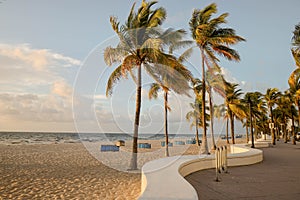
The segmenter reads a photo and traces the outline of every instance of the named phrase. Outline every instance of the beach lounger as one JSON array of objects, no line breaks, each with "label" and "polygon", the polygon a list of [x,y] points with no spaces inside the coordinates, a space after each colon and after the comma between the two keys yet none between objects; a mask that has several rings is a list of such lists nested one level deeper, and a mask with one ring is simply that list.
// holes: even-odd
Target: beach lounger
[{"label": "beach lounger", "polygon": [[119,151],[119,146],[111,145],[101,145],[101,152],[105,152],[110,151],[115,152]]}]

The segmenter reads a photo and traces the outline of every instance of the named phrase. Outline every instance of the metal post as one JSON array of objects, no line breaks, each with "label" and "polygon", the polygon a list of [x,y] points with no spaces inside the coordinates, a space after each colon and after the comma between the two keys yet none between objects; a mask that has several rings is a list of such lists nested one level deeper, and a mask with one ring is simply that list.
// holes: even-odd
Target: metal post
[{"label": "metal post", "polygon": [[225,173],[228,173],[228,165],[227,152],[227,146],[225,146],[225,159],[226,157],[225,162]]},{"label": "metal post", "polygon": [[216,169],[216,177],[215,181],[219,182],[220,181],[219,178],[219,156],[220,148],[218,147],[215,152],[215,163],[216,167],[215,165]]},{"label": "metal post", "polygon": [[219,177],[219,173],[225,172],[223,173],[228,173],[228,169],[227,154],[227,147],[225,146],[220,146],[222,147],[218,147],[215,152],[215,161],[216,173],[216,177],[215,181],[220,181]]}]

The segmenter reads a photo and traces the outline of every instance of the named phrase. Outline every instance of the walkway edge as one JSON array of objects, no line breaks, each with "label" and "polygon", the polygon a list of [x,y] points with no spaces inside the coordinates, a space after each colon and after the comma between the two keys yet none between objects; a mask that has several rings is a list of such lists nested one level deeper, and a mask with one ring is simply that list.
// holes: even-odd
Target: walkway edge
[{"label": "walkway edge", "polygon": [[[186,176],[194,172],[201,170],[213,168],[215,167],[214,155],[194,155],[192,156],[175,156],[151,161],[145,164],[142,168],[142,191],[139,200],[149,200],[162,199],[167,200],[176,199],[193,200],[198,199],[197,192],[184,178]],[[236,166],[249,165],[262,162],[263,158],[263,152],[258,149],[249,148],[247,144],[231,145],[231,152],[228,156],[228,166]]]}]

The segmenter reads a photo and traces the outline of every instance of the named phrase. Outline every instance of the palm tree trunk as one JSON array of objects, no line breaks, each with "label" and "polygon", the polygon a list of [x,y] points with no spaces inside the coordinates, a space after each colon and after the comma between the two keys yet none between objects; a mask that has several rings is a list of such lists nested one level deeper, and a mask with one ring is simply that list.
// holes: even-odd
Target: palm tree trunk
[{"label": "palm tree trunk", "polygon": [[296,145],[296,135],[294,122],[294,118],[293,113],[291,108],[292,120],[292,125],[291,129],[292,127],[293,140],[292,141],[293,145]]},{"label": "palm tree trunk", "polygon": [[169,151],[168,146],[169,142],[168,137],[168,93],[166,92],[164,92],[164,102],[165,114],[164,118],[165,116],[165,145],[166,143],[165,148],[165,156],[168,157],[169,157]]},{"label": "palm tree trunk", "polygon": [[211,149],[214,150],[216,150],[216,147],[214,135],[214,127],[213,123],[214,119],[214,113],[212,99],[211,87],[209,86],[208,90],[209,100],[210,116],[210,125],[211,133],[212,145]]},{"label": "palm tree trunk", "polygon": [[287,136],[286,125],[286,121],[284,121],[284,123],[282,127],[283,127],[283,130],[282,131],[284,135],[284,143],[287,143],[287,138],[288,140]]},{"label": "palm tree trunk", "polygon": [[255,126],[254,133],[254,137],[256,141],[257,138],[257,120],[255,116],[254,117],[254,128]]},{"label": "palm tree trunk", "polygon": [[233,113],[230,113],[230,117],[231,129],[231,134],[232,144],[235,144],[234,131],[234,117]]},{"label": "palm tree trunk", "polygon": [[[280,138],[280,134],[279,129],[280,131],[278,124],[276,130],[277,130],[276,134],[276,138],[278,142]],[[285,120],[285,116],[284,114],[284,118]]]},{"label": "palm tree trunk", "polygon": [[249,132],[248,127],[249,129],[247,122],[248,124],[248,120],[246,120],[246,141],[248,145],[249,139]]},{"label": "palm tree trunk", "polygon": [[205,77],[205,73],[204,56],[204,52],[202,48],[201,47],[202,65],[202,118],[203,130],[202,143],[200,153],[203,154],[209,154],[207,140],[206,120],[206,101],[205,94],[206,96],[206,86],[205,81],[206,81]]},{"label": "palm tree trunk", "polygon": [[298,100],[296,100],[297,105],[298,109],[298,127],[300,127],[300,105]]},{"label": "palm tree trunk", "polygon": [[195,127],[196,131],[196,142],[197,146],[200,146],[199,138],[198,125],[198,121],[199,123],[198,118],[196,118],[195,125],[196,123]]},{"label": "palm tree trunk", "polygon": [[132,170],[136,170],[137,168],[137,158],[138,148],[137,150],[138,142],[138,132],[140,119],[141,101],[141,65],[142,64],[138,65],[138,73],[137,80],[136,99],[136,110],[135,115],[134,130],[133,139],[132,152],[132,156],[130,165],[129,169]]},{"label": "palm tree trunk", "polygon": [[[273,145],[276,145],[276,140],[275,135],[274,128],[271,128],[272,142]],[[271,122],[274,124],[273,114],[271,105],[270,107],[270,112],[271,118]]]},{"label": "palm tree trunk", "polygon": [[227,144],[231,143],[229,141],[229,119],[227,116],[226,123],[226,140]]},{"label": "palm tree trunk", "polygon": [[251,102],[249,102],[249,113],[250,117],[249,115],[250,119],[250,127],[251,141],[251,148],[254,148],[255,147],[254,144],[253,127],[252,122],[252,109]]}]

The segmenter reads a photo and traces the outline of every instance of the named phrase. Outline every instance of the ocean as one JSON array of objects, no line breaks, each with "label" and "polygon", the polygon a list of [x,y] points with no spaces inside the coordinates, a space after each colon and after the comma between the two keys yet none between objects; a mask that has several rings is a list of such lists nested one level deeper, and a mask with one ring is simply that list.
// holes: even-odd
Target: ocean
[{"label": "ocean", "polygon": [[[0,132],[0,144],[49,144],[66,143],[70,143],[91,142],[108,141],[127,140],[132,140],[132,134],[120,133],[70,133],[48,132]],[[164,134],[146,134],[142,133],[144,134],[139,134],[139,139],[144,140],[159,140],[164,138]],[[169,134],[170,139],[176,138],[181,139],[188,139],[196,137],[194,134]],[[198,137],[202,137],[201,133]]]}]

